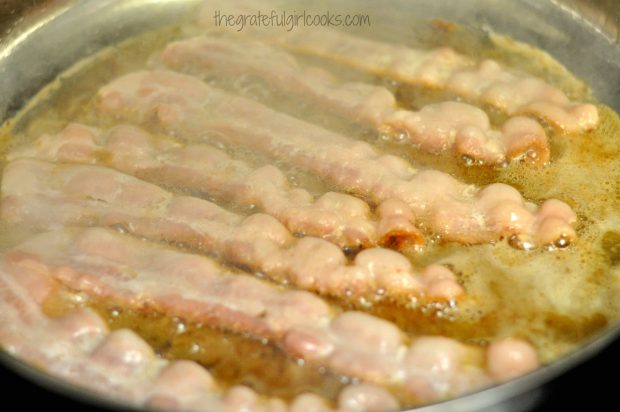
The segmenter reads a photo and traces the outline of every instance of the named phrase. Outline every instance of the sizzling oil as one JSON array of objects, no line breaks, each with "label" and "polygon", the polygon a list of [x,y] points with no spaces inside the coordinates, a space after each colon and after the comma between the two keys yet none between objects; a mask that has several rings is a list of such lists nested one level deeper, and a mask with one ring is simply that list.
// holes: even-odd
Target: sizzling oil
[{"label": "sizzling oil", "polygon": [[[599,104],[601,123],[594,131],[565,137],[549,130],[552,147],[552,163],[542,168],[516,162],[505,168],[474,167],[454,162],[451,158],[420,153],[401,144],[389,141],[327,114],[314,112],[306,105],[287,100],[251,79],[249,84],[230,84],[216,80],[218,86],[244,93],[248,96],[345,134],[369,141],[384,150],[404,157],[421,166],[440,169],[468,182],[482,185],[494,182],[510,183],[535,203],[553,197],[567,202],[579,215],[578,240],[566,250],[516,251],[505,242],[468,247],[431,240],[422,251],[405,251],[416,267],[436,262],[452,267],[468,294],[456,308],[430,305],[407,308],[386,302],[372,306],[333,303],[365,310],[395,322],[411,336],[439,334],[482,345],[495,338],[509,335],[528,339],[535,345],[544,362],[549,362],[575,348],[588,337],[620,318],[620,141],[620,121],[613,111]],[[273,347],[243,336],[236,336],[196,325],[185,325],[179,334],[180,321],[144,310],[117,310],[104,303],[92,303],[113,328],[129,327],[141,335],[164,357],[172,359],[196,359],[226,384],[247,383],[261,393],[290,397],[307,389],[332,398],[342,384],[339,379],[299,365]],[[105,51],[70,70],[46,90],[15,120],[5,126],[0,135],[8,150],[31,141],[44,133],[58,132],[69,120],[106,128],[115,124],[115,120],[97,115],[93,109],[93,97],[100,86],[120,75],[144,67],[154,53],[170,40],[188,34],[188,28],[173,27],[146,34]],[[547,56],[540,52],[499,37],[469,39],[438,23],[432,35],[417,41],[427,45],[448,44],[470,55],[492,57],[530,71],[563,88],[571,97],[588,99],[587,88]],[[369,81],[386,86],[395,92],[402,106],[413,108],[442,99],[443,95],[364,75],[307,58],[302,58],[315,64],[322,64],[343,78]],[[316,194],[331,189],[322,182],[295,169],[282,166],[294,183]],[[247,152],[224,148],[235,156],[258,165],[267,160]],[[0,246],[5,249],[26,235],[3,236]],[[396,34],[385,29],[370,34],[394,39]],[[493,122],[500,123],[504,116],[490,110]],[[226,204],[235,210],[248,213],[248,208]],[[8,233],[13,233],[13,228],[2,228]],[[59,313],[51,305],[50,313]]]},{"label": "sizzling oil", "polygon": [[[241,384],[254,388],[258,393],[289,399],[306,392],[315,392],[333,400],[341,388],[349,381],[345,378],[333,375],[323,369],[306,366],[301,362],[286,356],[275,346],[268,342],[218,330],[197,322],[189,322],[181,318],[168,316],[148,306],[128,308],[111,301],[104,301],[82,297],[78,299],[72,290],[60,287],[44,302],[44,309],[47,316],[58,317],[64,315],[79,307],[87,306],[96,311],[107,323],[111,330],[130,329],[142,337],[160,357],[167,359],[185,359],[195,361],[207,368],[221,387],[226,388]],[[265,361],[269,362],[269,367],[265,368]]]}]

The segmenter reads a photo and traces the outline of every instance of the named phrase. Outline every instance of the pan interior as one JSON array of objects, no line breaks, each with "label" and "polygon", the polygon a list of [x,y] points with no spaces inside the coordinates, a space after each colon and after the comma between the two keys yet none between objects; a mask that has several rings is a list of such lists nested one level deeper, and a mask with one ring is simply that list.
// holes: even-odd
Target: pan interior
[{"label": "pan interior", "polygon": [[[513,66],[531,70],[552,79],[577,97],[586,97],[591,93],[569,76],[558,75],[560,68],[539,55],[537,60],[546,62],[539,66],[518,56],[530,56],[530,50],[511,47],[498,33],[545,50],[587,85],[596,100],[616,110],[620,110],[620,76],[609,76],[620,68],[620,54],[617,43],[611,34],[594,27],[592,21],[575,14],[570,5],[554,1],[540,2],[526,0],[507,3],[489,0],[463,2],[420,0],[412,1],[396,0],[389,3],[390,7],[370,1],[343,1],[336,5],[325,2],[307,6],[300,2],[286,2],[286,7],[349,12],[369,13],[374,23],[368,34],[379,39],[407,39],[407,44],[429,46],[448,44],[469,54],[479,54],[503,59]],[[43,13],[37,23],[28,28],[16,26],[0,51],[0,89],[7,92],[0,94],[0,120],[7,120],[22,110],[39,90],[82,58],[104,50],[100,56],[105,59],[110,47],[131,36],[174,23],[200,2],[194,1],[128,1],[123,2],[105,1],[62,2],[55,8],[51,6]],[[34,138],[41,129],[50,124],[32,122],[32,117],[25,115],[7,125],[8,136],[18,136],[23,141]],[[506,385],[504,396],[508,397],[557,373],[562,365],[537,371],[527,383],[523,380]],[[591,335],[593,328],[599,330],[605,323],[593,308],[582,321],[584,332],[580,339]],[[144,58],[148,58],[148,48],[157,43],[157,38],[146,34],[144,45],[131,45],[121,56],[127,57],[137,50],[144,50]],[[457,32],[436,30],[436,18],[461,24]],[[507,172],[503,179],[525,189],[537,178],[533,175],[530,181],[521,181]],[[560,317],[553,317],[549,322],[560,328],[571,328],[574,324]],[[610,112],[606,117],[609,127],[603,134],[608,137],[618,119]],[[603,242],[606,231],[601,229],[592,242]],[[62,81],[48,93],[63,93]],[[43,104],[30,113],[47,113]],[[566,365],[576,361],[573,355],[565,360]],[[503,47],[509,48],[511,53],[496,52]],[[557,188],[559,192],[571,189],[567,186]],[[446,250],[438,249],[436,253],[439,257]],[[611,334],[598,340],[605,343]],[[590,351],[599,348],[598,344],[592,344]],[[569,345],[559,352],[568,353]],[[610,217],[609,224],[613,226],[615,222]],[[449,402],[442,407],[450,408]],[[47,62],[43,68],[40,61]]]}]

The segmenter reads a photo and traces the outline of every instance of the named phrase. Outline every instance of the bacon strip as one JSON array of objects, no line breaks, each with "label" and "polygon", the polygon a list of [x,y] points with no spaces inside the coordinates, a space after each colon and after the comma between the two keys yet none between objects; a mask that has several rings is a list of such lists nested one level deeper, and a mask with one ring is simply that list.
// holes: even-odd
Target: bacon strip
[{"label": "bacon strip", "polygon": [[227,211],[208,201],[186,196],[175,196],[159,187],[105,167],[89,165],[62,165],[27,159],[11,162],[5,169],[2,184],[2,215],[4,220],[46,228],[53,228],[61,225],[90,225],[119,226],[131,233],[148,238],[185,244],[210,254],[219,255],[239,266],[251,269],[281,283],[289,283],[300,288],[348,300],[363,302],[386,298],[407,304],[413,299],[454,300],[463,292],[451,271],[442,266],[432,265],[420,273],[415,272],[407,258],[390,249],[374,248],[361,251],[350,264],[341,249],[325,240],[309,237],[296,239],[276,220],[269,215],[257,214],[246,217]]},{"label": "bacon strip", "polygon": [[[320,298],[306,292],[286,291],[248,276],[229,274],[208,258],[178,252],[102,229],[75,230],[58,231],[43,234],[11,250],[6,257],[13,266],[27,269],[36,268],[36,275],[55,279],[70,288],[103,299],[112,299],[124,306],[139,307],[146,304],[169,315],[271,340],[285,351],[314,365],[325,366],[336,373],[381,385],[396,386],[410,395],[427,400],[463,392],[493,382],[494,378],[485,370],[504,373],[505,356],[528,361],[511,363],[509,371],[514,372],[515,363],[520,366],[519,373],[525,373],[538,365],[532,348],[524,342],[496,347],[494,356],[484,360],[484,351],[480,348],[464,345],[448,338],[420,337],[408,346],[402,332],[393,324],[360,312],[345,312],[335,315]],[[103,360],[119,358],[114,352],[106,351],[96,358]],[[526,353],[513,353],[518,349]]]},{"label": "bacon strip", "polygon": [[[37,259],[29,257],[17,248],[4,256],[1,262],[0,283],[0,343],[9,353],[57,377],[126,405],[141,406],[162,410],[207,411],[219,410],[257,412],[286,412],[290,408],[280,400],[260,397],[250,388],[239,385],[227,390],[219,388],[208,371],[194,362],[185,360],[167,361],[158,358],[148,344],[129,330],[123,329],[110,332],[102,319],[90,309],[79,309],[60,318],[52,319],[43,315],[40,305],[53,287],[53,277],[47,266]],[[341,392],[338,402],[340,411],[355,410],[398,410],[398,404],[385,390],[368,384],[347,387]],[[292,401],[290,412],[305,412],[318,405],[325,411],[331,410],[324,399],[312,394],[302,394]],[[63,238],[61,233],[44,235],[25,246],[46,248],[40,241]],[[373,394],[375,403],[357,403],[358,409],[347,408],[364,393]],[[81,239],[90,235],[85,231]]]},{"label": "bacon strip", "polygon": [[282,94],[293,95],[319,105],[325,110],[329,110],[374,129],[383,135],[411,143],[423,150],[433,153],[450,152],[456,156],[483,163],[496,164],[524,156],[541,163],[547,163],[549,156],[549,146],[545,132],[535,120],[523,117],[511,118],[500,131],[491,128],[488,116],[481,109],[465,103],[447,102],[427,106],[418,112],[399,110],[394,95],[385,88],[363,83],[338,83],[331,74],[315,67],[303,67],[289,54],[260,42],[218,37],[201,36],[170,43],[161,55],[161,60],[169,68],[204,77],[205,73],[216,73],[218,78],[225,77],[254,76],[274,87]]},{"label": "bacon strip", "polygon": [[108,165],[126,173],[157,183],[181,187],[214,198],[232,201],[245,206],[253,206],[275,217],[292,232],[326,239],[342,247],[351,248],[367,247],[377,244],[390,244],[395,238],[410,245],[423,244],[423,237],[411,221],[411,216],[404,216],[388,204],[379,210],[384,211],[377,221],[372,220],[368,204],[350,195],[333,192],[327,192],[315,200],[311,194],[300,188],[292,188],[284,174],[276,167],[271,165],[255,168],[245,162],[231,158],[225,152],[205,144],[182,144],[172,139],[152,136],[145,131],[129,125],[117,126],[105,132],[79,124],[71,124],[56,135],[43,135],[32,145],[13,152],[8,155],[9,160],[25,157],[53,161]]},{"label": "bacon strip", "polygon": [[475,100],[497,108],[511,115],[519,113],[539,116],[555,127],[567,133],[579,132],[593,129],[598,124],[598,110],[594,105],[572,102],[562,91],[538,78],[516,70],[504,67],[490,58],[477,62],[448,48],[442,48],[431,50],[417,50],[405,47],[362,38],[327,28],[294,31],[287,35],[272,38],[283,46],[300,53],[312,54],[379,75],[415,85],[444,89],[470,100]]},{"label": "bacon strip", "polygon": [[[445,90],[468,99],[492,106],[509,114],[532,114],[543,119],[551,125],[564,132],[571,133],[593,129],[598,124],[598,110],[594,105],[572,102],[562,91],[539,78],[517,70],[504,67],[496,61],[488,59],[478,62],[447,47],[427,50],[415,49],[401,45],[373,40],[325,27],[298,27],[290,31],[245,27],[252,35],[295,52],[314,56],[352,67],[358,70],[419,86]],[[199,24],[210,29],[223,30],[214,26],[214,10],[236,14],[253,13],[264,8],[267,4],[253,1],[220,2],[206,1],[197,18]]]},{"label": "bacon strip", "polygon": [[317,175],[347,192],[361,196],[375,204],[394,199],[401,202],[399,209],[406,213],[414,213],[417,221],[446,240],[471,244],[496,241],[507,236],[513,244],[525,248],[548,244],[566,247],[575,236],[572,226],[577,217],[569,206],[557,200],[547,200],[539,208],[528,202],[512,187],[502,184],[493,184],[483,188],[465,184],[444,173],[432,170],[417,170],[401,158],[383,154],[368,144],[354,140],[272,110],[258,103],[222,92],[190,76],[166,71],[141,71],[122,76],[99,90],[99,107],[101,111],[145,123],[155,121],[158,126],[168,131],[192,140],[209,139],[254,150]]}]

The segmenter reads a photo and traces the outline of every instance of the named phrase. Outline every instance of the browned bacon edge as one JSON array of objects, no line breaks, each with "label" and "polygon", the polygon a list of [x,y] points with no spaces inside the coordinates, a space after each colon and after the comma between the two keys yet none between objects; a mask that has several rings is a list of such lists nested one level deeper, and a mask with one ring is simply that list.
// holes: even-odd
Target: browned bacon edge
[{"label": "browned bacon edge", "polygon": [[577,218],[569,206],[557,200],[547,200],[539,207],[525,200],[514,188],[504,184],[492,184],[483,188],[465,184],[444,173],[433,170],[418,170],[401,158],[384,154],[367,143],[355,140],[272,110],[256,102],[220,91],[193,77],[169,71],[141,71],[126,75],[111,82],[99,90],[99,107],[101,111],[142,123],[153,122],[161,128],[190,140],[215,140],[225,144],[256,151],[317,175],[344,191],[358,195],[375,204],[394,199],[404,203],[403,213],[412,213],[419,224],[445,240],[471,244],[497,241],[502,238],[509,238],[512,244],[525,248],[551,244],[562,247],[567,246],[576,235],[572,226]]}]

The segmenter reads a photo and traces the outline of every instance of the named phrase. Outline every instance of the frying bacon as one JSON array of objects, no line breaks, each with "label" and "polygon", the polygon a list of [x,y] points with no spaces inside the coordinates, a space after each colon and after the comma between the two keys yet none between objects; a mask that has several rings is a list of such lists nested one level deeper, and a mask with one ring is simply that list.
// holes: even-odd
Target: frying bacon
[{"label": "frying bacon", "polygon": [[[594,105],[572,102],[562,91],[539,78],[520,71],[508,68],[491,59],[477,61],[447,47],[425,50],[369,39],[326,27],[298,27],[293,31],[275,30],[261,27],[251,31],[252,35],[300,54],[305,54],[336,62],[362,71],[419,86],[445,90],[470,100],[493,106],[509,114],[532,114],[542,118],[554,127],[569,133],[593,129],[598,124],[598,110]],[[253,13],[265,7],[265,3],[252,1],[219,2],[207,1],[198,15],[198,24],[213,30],[213,12],[217,10],[234,14]],[[218,25],[215,30],[221,31]]]},{"label": "frying bacon", "polygon": [[143,237],[188,245],[194,248],[223,257],[239,266],[251,269],[281,283],[289,283],[301,288],[348,300],[363,301],[387,298],[406,303],[425,296],[433,300],[454,300],[463,292],[451,271],[440,265],[431,265],[420,273],[415,272],[407,258],[395,251],[381,248],[371,248],[358,253],[353,262],[348,263],[342,249],[322,239],[309,237],[296,239],[276,220],[269,215],[257,214],[246,217],[230,212],[206,200],[184,196],[176,196],[154,185],[105,167],[90,165],[65,165],[27,159],[12,161],[5,169],[2,184],[2,217],[7,221],[47,228],[69,225],[93,225],[116,226]]},{"label": "frying bacon", "polygon": [[457,156],[490,164],[496,164],[524,156],[541,163],[547,162],[549,157],[549,146],[544,130],[535,120],[517,116],[509,120],[500,132],[491,128],[488,116],[479,108],[464,103],[450,102],[428,105],[418,112],[398,109],[394,96],[385,88],[363,83],[338,83],[330,73],[315,67],[302,67],[292,55],[260,42],[218,37],[199,36],[169,44],[161,55],[161,59],[168,68],[202,76],[213,73],[220,77],[254,76],[274,87],[282,94],[293,95],[320,105],[323,109],[331,111],[376,130],[383,135],[412,143],[423,150],[433,153],[450,152]]},{"label": "frying bacon", "polygon": [[[16,250],[5,255],[0,264],[0,344],[11,354],[55,376],[115,401],[121,400],[134,406],[145,406],[160,410],[207,411],[219,410],[253,412],[285,412],[290,409],[281,400],[260,398],[251,388],[239,386],[226,390],[219,388],[207,370],[192,361],[168,361],[157,358],[152,349],[139,337],[129,330],[123,329],[110,332],[102,319],[90,309],[79,309],[55,320],[44,315],[40,306],[53,287],[54,280],[47,265]],[[368,383],[346,387],[339,396],[338,409],[342,411],[385,411],[398,409],[398,403],[384,390]],[[326,411],[331,410],[325,400],[315,395],[303,394],[293,400],[291,411],[306,412],[314,411],[306,398],[311,397],[314,405],[319,405]],[[356,403],[357,408],[350,408],[361,392],[374,394],[374,403]],[[62,238],[62,234],[56,233],[44,237]],[[60,268],[58,275],[62,277],[67,268]],[[35,239],[30,245],[37,244]],[[40,244],[34,247],[46,247]]]},{"label": "frying bacon", "polygon": [[417,221],[429,230],[447,240],[470,244],[496,241],[507,236],[514,245],[524,248],[548,244],[567,246],[576,235],[572,226],[577,217],[569,206],[557,200],[548,200],[539,207],[524,200],[514,188],[504,184],[494,184],[481,188],[463,183],[442,172],[431,170],[418,170],[401,158],[384,154],[366,143],[354,140],[272,110],[256,102],[220,91],[190,76],[166,71],[141,71],[126,75],[111,82],[99,90],[99,107],[101,111],[145,123],[154,121],[163,129],[192,140],[212,140],[257,151],[317,175],[347,192],[361,196],[375,204],[394,199],[400,201],[402,213],[413,213]]},{"label": "frying bacon", "polygon": [[[498,345],[486,363],[483,349],[462,344],[447,338],[418,337],[408,346],[403,333],[394,324],[361,312],[334,313],[321,299],[307,292],[288,291],[248,276],[228,272],[206,257],[181,253],[104,229],[89,229],[56,231],[40,235],[9,251],[4,258],[13,266],[37,276],[58,281],[69,288],[99,298],[118,302],[121,307],[140,307],[145,304],[168,315],[270,340],[286,352],[313,365],[323,366],[336,373],[381,385],[390,385],[423,400],[436,399],[480,387],[494,381],[485,368],[497,375],[524,373],[538,366],[536,361],[518,363],[515,359],[531,359],[514,355],[519,351],[534,352],[528,344],[514,339],[509,345]],[[111,350],[96,349],[91,357],[108,365],[120,360],[135,360]],[[348,405],[391,399],[376,391],[370,399],[359,398],[353,393],[346,399]],[[135,373],[134,365],[121,364],[117,370],[126,374]],[[138,360],[153,357],[147,350],[141,348]],[[124,346],[122,338],[117,345]]]},{"label": "frying bacon", "polygon": [[380,209],[382,213],[377,221],[373,220],[368,205],[361,200],[349,195],[329,191],[316,199],[304,189],[291,187],[285,175],[276,167],[271,165],[255,168],[245,162],[231,158],[223,151],[204,144],[182,144],[172,139],[150,135],[145,131],[129,125],[117,126],[105,132],[79,124],[71,124],[56,135],[43,135],[33,145],[8,154],[9,160],[26,157],[52,161],[105,164],[132,175],[151,181],[189,189],[210,197],[234,202],[247,206],[255,205],[261,210],[275,217],[294,233],[320,237],[346,248],[368,247],[377,244],[389,244],[395,238],[410,245],[423,244],[423,237],[412,223],[413,216],[404,216],[388,204]]},{"label": "frying bacon", "polygon": [[296,30],[287,35],[275,36],[271,39],[285,47],[300,53],[315,55],[379,75],[389,77],[402,82],[447,90],[470,100],[475,100],[493,106],[511,115],[519,113],[526,114],[531,113],[544,119],[555,127],[569,133],[592,129],[598,124],[598,110],[593,104],[573,103],[562,91],[538,78],[517,70],[506,68],[496,61],[489,59],[477,62],[448,48],[443,48],[428,50],[417,50],[403,46],[390,44],[363,38],[327,28]]}]

